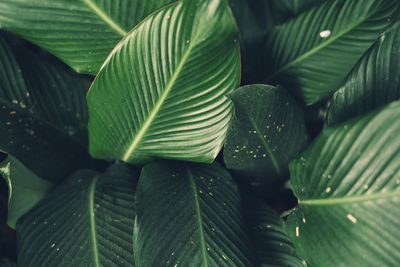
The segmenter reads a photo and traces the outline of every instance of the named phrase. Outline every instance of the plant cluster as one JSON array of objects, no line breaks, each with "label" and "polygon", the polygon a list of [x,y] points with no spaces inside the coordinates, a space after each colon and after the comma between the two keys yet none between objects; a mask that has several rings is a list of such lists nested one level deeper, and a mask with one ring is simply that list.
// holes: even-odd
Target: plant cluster
[{"label": "plant cluster", "polygon": [[2,236],[0,266],[84,266],[355,266],[400,266],[400,100],[400,2],[396,0],[178,0],[0,0],[0,100],[1,198],[0,221],[16,231],[17,255],[14,259],[3,245],[13,243]]}]

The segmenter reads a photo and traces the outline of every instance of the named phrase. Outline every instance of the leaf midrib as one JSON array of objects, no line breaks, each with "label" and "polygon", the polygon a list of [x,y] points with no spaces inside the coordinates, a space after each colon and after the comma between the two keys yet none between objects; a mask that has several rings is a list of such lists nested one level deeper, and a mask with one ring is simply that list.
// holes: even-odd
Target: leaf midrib
[{"label": "leaf midrib", "polygon": [[277,160],[271,149],[263,137],[260,130],[256,124],[250,116],[250,115],[246,113],[252,125],[256,131],[256,133],[264,147],[269,155],[274,166],[279,176],[281,175],[281,171]]},{"label": "leaf midrib", "polygon": [[96,15],[108,25],[111,26],[109,27],[123,37],[123,36],[127,35],[125,34],[128,32],[123,29],[111,18],[101,9],[94,3],[90,0],[82,0]]},{"label": "leaf midrib", "polygon": [[96,267],[100,267],[98,253],[97,241],[95,223],[94,201],[94,194],[96,185],[98,178],[99,177],[96,177],[91,181],[88,192],[89,209],[91,238],[92,243],[93,247],[93,252],[95,264]]},{"label": "leaf midrib", "polygon": [[363,23],[373,16],[379,9],[380,8],[376,8],[368,14],[355,23],[351,25],[347,28],[335,35],[330,38],[325,42],[324,42],[305,53],[291,61],[272,74],[267,78],[267,81],[273,78],[285,70],[294,65],[300,62],[316,53],[320,50],[324,48],[345,35],[356,28]]},{"label": "leaf midrib", "polygon": [[400,197],[400,190],[395,191],[382,193],[371,194],[359,196],[346,197],[340,198],[315,199],[313,199],[299,200],[299,204],[306,205],[320,206],[335,205],[346,204],[350,204],[369,201],[376,200],[378,200],[390,198]]},{"label": "leaf midrib", "polygon": [[208,267],[208,261],[205,243],[204,231],[202,223],[202,218],[200,206],[199,199],[197,191],[197,187],[195,183],[194,178],[189,168],[187,168],[187,172],[194,197],[195,207],[197,222],[199,229],[200,243],[202,255],[204,262],[204,267]]},{"label": "leaf midrib", "polygon": [[168,95],[172,89],[189,56],[193,46],[191,43],[188,48],[185,52],[180,62],[166,86],[165,89],[158,100],[156,104],[140,129],[134,137],[130,145],[127,150],[122,159],[123,161],[127,161],[130,157],[150,126],[153,121],[160,110]]}]

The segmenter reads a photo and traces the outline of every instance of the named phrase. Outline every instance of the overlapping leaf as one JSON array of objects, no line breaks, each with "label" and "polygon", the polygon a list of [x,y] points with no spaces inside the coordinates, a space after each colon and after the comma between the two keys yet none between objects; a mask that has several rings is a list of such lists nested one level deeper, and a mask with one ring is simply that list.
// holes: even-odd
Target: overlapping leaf
[{"label": "overlapping leaf", "polygon": [[68,64],[78,72],[96,74],[112,49],[122,38],[125,34],[146,16],[155,10],[172,1],[172,0],[59,0],[1,0],[0,5],[0,27],[17,34],[51,52]]},{"label": "overlapping leaf", "polygon": [[18,237],[18,261],[20,266],[134,266],[133,251],[133,229],[135,212],[134,207],[134,194],[136,183],[134,174],[124,165],[112,165],[104,175],[88,170],[78,171],[18,221],[17,227]]},{"label": "overlapping leaf", "polygon": [[53,58],[46,55],[38,56],[20,45],[13,45],[11,41],[13,37],[0,31],[0,149],[19,159],[22,163],[41,177],[48,179],[57,180],[63,178],[78,167],[87,164],[88,155],[86,146],[87,140],[86,128],[88,115],[85,97],[85,93],[91,81],[77,75]]},{"label": "overlapping leaf", "polygon": [[90,113],[89,129],[90,151],[95,158],[115,158],[134,163],[139,163],[154,157],[180,159],[199,162],[211,162],[217,155],[225,138],[227,128],[232,115],[232,102],[224,96],[240,84],[240,60],[238,44],[236,40],[237,30],[226,0],[186,0],[166,7],[155,12],[129,33],[111,54],[93,83],[87,97]]},{"label": "overlapping leaf", "polygon": [[400,261],[400,208],[400,137],[400,102],[398,101],[358,119],[325,130],[307,150],[299,158],[290,164],[291,178],[291,186],[300,203],[291,213],[286,222],[286,229],[299,254],[304,257],[310,266],[345,266],[349,264],[363,266],[397,266]]},{"label": "overlapping leaf", "polygon": [[369,0],[363,1],[341,0],[327,1],[303,13],[297,17],[276,28],[269,34],[267,44],[265,48],[266,54],[266,80],[270,83],[281,83],[292,90],[301,97],[306,104],[312,104],[327,97],[336,90],[357,61],[387,27],[391,24],[399,10],[399,2],[395,0]]},{"label": "overlapping leaf", "polygon": [[195,164],[187,165],[177,162],[156,162],[146,165],[143,169],[139,181],[136,196],[136,203],[137,215],[134,236],[135,262],[137,266],[236,266],[254,266],[253,258],[249,241],[245,231],[245,225],[241,213],[241,205],[240,196],[235,183],[228,173],[218,165],[205,165]]},{"label": "overlapping leaf", "polygon": [[9,186],[9,201],[7,222],[10,227],[14,229],[18,218],[25,214],[27,212],[37,203],[46,196],[53,186],[51,183],[38,177],[24,166],[16,159],[10,156],[2,162],[1,161],[0,173],[6,180]]},{"label": "overlapping leaf", "polygon": [[237,89],[228,96],[233,100],[235,107],[235,116],[229,128],[226,143],[224,147],[224,161],[227,167],[237,173],[239,177],[245,178],[254,186],[262,186],[263,190],[267,188],[271,191],[271,185],[275,185],[283,180],[288,174],[287,164],[307,145],[308,138],[305,126],[302,109],[283,88],[278,88],[265,85],[250,85]]},{"label": "overlapping leaf", "polygon": [[303,267],[307,266],[304,260],[299,257],[296,252],[292,243],[286,234],[283,228],[283,221],[274,210],[267,205],[260,199],[246,195],[244,198],[244,207],[246,220],[250,228],[250,233],[260,265],[263,267],[272,266],[280,266]]},{"label": "overlapping leaf", "polygon": [[366,113],[378,107],[400,98],[400,78],[399,74],[400,66],[400,23],[396,23],[382,35],[361,59],[349,75],[342,86],[334,95],[331,101],[327,116],[327,124],[331,125],[335,123],[342,122],[352,117]]}]

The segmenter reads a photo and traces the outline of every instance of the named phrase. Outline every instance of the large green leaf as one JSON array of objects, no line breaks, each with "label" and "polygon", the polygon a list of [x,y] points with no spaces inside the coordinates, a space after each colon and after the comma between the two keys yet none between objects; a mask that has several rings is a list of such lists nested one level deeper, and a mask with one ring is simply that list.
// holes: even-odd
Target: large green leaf
[{"label": "large green leaf", "polygon": [[1,0],[0,5],[0,27],[17,34],[51,52],[68,64],[78,72],[96,74],[112,49],[130,29],[142,20],[146,16],[156,9],[172,1],[172,0],[58,0]]},{"label": "large green leaf", "polygon": [[135,259],[136,265],[144,267],[153,266],[243,266],[247,267],[254,266],[252,253],[241,212],[241,205],[240,196],[236,185],[228,172],[218,165],[185,164],[177,162],[155,162],[147,165],[143,168],[139,181],[136,196],[136,203],[137,215],[135,225],[134,237]]},{"label": "large green leaf", "polygon": [[261,67],[265,63],[259,53],[263,48],[265,38],[273,26],[281,24],[302,12],[326,0],[270,0],[266,1],[252,0],[230,0],[229,2],[238,25],[240,33],[240,37],[242,61],[242,84],[247,84],[259,82],[266,76]]},{"label": "large green leaf", "polygon": [[199,162],[212,162],[222,146],[232,114],[232,103],[224,95],[239,85],[240,75],[240,61],[239,48],[236,40],[237,30],[226,0],[186,0],[166,7],[155,12],[129,33],[111,54],[93,83],[87,97],[90,114],[89,128],[90,150],[92,156],[99,158],[115,158],[134,163],[139,163],[154,157],[180,159]]},{"label": "large green leaf", "polygon": [[27,49],[22,45],[12,44],[13,36],[0,32],[0,150],[7,152],[19,159],[22,163],[41,177],[48,179],[57,180],[63,178],[78,167],[87,164],[88,155],[87,150],[87,137],[86,128],[88,115],[85,97],[85,92],[91,83],[88,79],[78,76],[53,57],[46,55],[39,56]]},{"label": "large green leaf", "polygon": [[288,173],[287,164],[306,146],[308,139],[302,109],[283,88],[279,88],[265,85],[250,85],[237,89],[228,96],[233,100],[235,107],[235,115],[228,131],[227,139],[224,148],[224,161],[227,167],[248,181],[254,186],[260,186],[264,189],[281,182],[287,177]]},{"label": "large green leaf", "polygon": [[244,201],[244,207],[247,224],[250,228],[250,234],[260,263],[262,267],[275,266],[280,266],[303,267],[307,266],[304,260],[298,256],[292,243],[286,234],[283,227],[283,222],[279,215],[262,200],[245,194]]},{"label": "large green leaf", "polygon": [[297,250],[306,260],[310,266],[346,266],[350,264],[356,266],[398,266],[400,259],[400,152],[400,118],[400,102],[396,101],[384,108],[352,121],[325,130],[301,156],[290,164],[291,180],[291,186],[298,199],[299,205],[291,213],[286,222],[286,229]]},{"label": "large green leaf", "polygon": [[333,96],[327,115],[327,124],[331,125],[335,123],[342,122],[352,117],[365,113],[390,102],[400,98],[400,77],[398,74],[400,67],[400,23],[396,23],[382,35],[361,59],[349,75],[340,89]]},{"label": "large green leaf", "polygon": [[265,49],[266,53],[266,79],[268,83],[281,84],[291,89],[302,98],[306,104],[312,104],[327,97],[336,90],[357,61],[392,21],[392,16],[399,11],[399,2],[395,0],[368,0],[362,1],[344,0],[335,0],[325,2],[303,13],[297,17],[275,28],[269,35]]},{"label": "large green leaf", "polygon": [[24,166],[16,159],[10,156],[2,162],[1,161],[0,173],[7,182],[9,186],[9,201],[7,222],[10,227],[14,229],[18,218],[25,214],[27,212],[37,203],[46,196],[53,186],[51,183],[38,177]]},{"label": "large green leaf", "polygon": [[88,170],[78,171],[61,185],[53,192],[19,220],[17,224],[18,250],[18,262],[20,266],[134,266],[133,251],[133,229],[135,212],[134,207],[134,194],[136,183],[136,177],[126,165],[112,165],[104,175]]}]

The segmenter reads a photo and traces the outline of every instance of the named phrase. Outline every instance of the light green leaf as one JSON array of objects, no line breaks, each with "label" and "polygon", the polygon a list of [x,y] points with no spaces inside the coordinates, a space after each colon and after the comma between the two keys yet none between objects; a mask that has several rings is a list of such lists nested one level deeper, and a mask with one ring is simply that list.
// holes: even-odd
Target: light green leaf
[{"label": "light green leaf", "polygon": [[399,10],[398,0],[367,0],[363,1],[343,0],[331,0],[317,6],[301,14],[297,17],[275,28],[268,36],[267,44],[265,48],[266,54],[266,79],[269,84],[281,84],[295,93],[308,105],[329,97],[338,87],[357,61],[379,36],[392,22],[392,18]]},{"label": "light green leaf", "polygon": [[155,157],[178,159],[199,162],[212,162],[221,149],[232,114],[232,102],[224,96],[240,84],[240,61],[239,48],[236,39],[237,29],[226,0],[188,0],[168,6],[155,12],[129,33],[123,41],[117,45],[93,83],[87,97],[90,114],[89,129],[90,149],[91,155],[98,158],[119,159],[133,163],[140,163]]},{"label": "light green leaf", "polygon": [[283,228],[283,222],[279,215],[262,200],[258,198],[247,195],[244,198],[244,209],[247,223],[250,228],[250,234],[255,247],[259,262],[262,267],[282,266],[301,267],[307,266],[304,260],[298,256],[292,243],[286,234]]},{"label": "light green leaf", "polygon": [[[0,161],[0,176],[3,178],[7,185],[8,191],[8,204],[10,203],[12,194],[12,183],[10,177],[10,161],[6,159],[8,157],[5,153],[6,157],[1,163]],[[2,153],[1,151],[0,153]],[[2,154],[1,156],[3,156]]]},{"label": "light green leaf", "polygon": [[17,158],[26,166],[40,177],[53,180],[59,180],[65,177],[77,168],[88,164],[87,141],[87,135],[86,128],[88,115],[85,97],[85,93],[90,83],[88,79],[77,75],[54,58],[46,54],[38,55],[30,51],[22,45],[13,44],[13,36],[0,32],[0,150],[4,151]]},{"label": "light green leaf", "polygon": [[300,203],[290,214],[286,222],[286,229],[299,254],[304,257],[310,266],[346,266],[350,264],[356,266],[397,266],[400,261],[399,249],[400,245],[400,141],[398,137],[400,133],[400,102],[398,101],[365,116],[325,130],[301,156],[290,164],[291,180],[291,186]]},{"label": "light green leaf", "polygon": [[233,100],[235,107],[235,115],[228,131],[227,139],[224,148],[224,161],[227,167],[237,173],[239,177],[243,177],[248,183],[261,188],[271,190],[271,186],[282,182],[288,176],[288,171],[287,164],[304,148],[308,141],[302,109],[283,88],[264,85],[250,85],[239,88],[228,96]]},{"label": "light green leaf", "polygon": [[9,186],[9,201],[7,223],[11,228],[15,229],[16,222],[20,217],[26,213],[37,203],[46,196],[48,192],[52,189],[53,185],[37,176],[29,170],[21,163],[16,159],[10,156],[0,164],[5,167],[0,167],[0,173],[6,180]]},{"label": "light green leaf", "polygon": [[245,225],[241,213],[241,205],[240,196],[236,185],[228,172],[218,165],[185,164],[177,162],[155,162],[147,165],[143,168],[139,181],[136,196],[136,204],[137,214],[134,235],[135,261],[137,266],[230,266],[244,266],[249,267],[254,266],[252,251],[245,230]]},{"label": "light green leaf", "polygon": [[133,229],[135,212],[134,207],[134,194],[136,183],[136,177],[126,165],[112,165],[104,175],[88,170],[78,171],[18,221],[17,227],[18,249],[18,264],[23,266],[134,266],[133,251]]},{"label": "light green leaf", "polygon": [[354,68],[338,91],[333,96],[327,115],[327,124],[330,125],[347,120],[352,117],[363,114],[383,105],[400,98],[400,77],[397,72],[400,68],[400,23],[396,23],[381,36],[361,59]]},{"label": "light green leaf", "polygon": [[126,33],[150,13],[173,0],[55,0],[1,0],[0,5],[0,28],[17,34],[54,54],[77,71],[83,73],[96,74],[110,52]]}]

